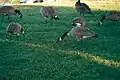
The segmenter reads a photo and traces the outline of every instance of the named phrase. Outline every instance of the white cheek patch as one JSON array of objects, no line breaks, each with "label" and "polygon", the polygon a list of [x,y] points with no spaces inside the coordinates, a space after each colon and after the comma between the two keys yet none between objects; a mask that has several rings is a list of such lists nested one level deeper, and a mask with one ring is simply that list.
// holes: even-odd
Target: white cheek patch
[{"label": "white cheek patch", "polygon": [[76,27],[81,27],[81,24],[80,23],[76,23]]},{"label": "white cheek patch", "polygon": [[22,34],[24,34],[24,31],[22,31]]},{"label": "white cheek patch", "polygon": [[59,17],[57,16],[56,14],[55,18]]},{"label": "white cheek patch", "polygon": [[61,37],[60,36],[59,41],[62,41]]},{"label": "white cheek patch", "polygon": [[100,22],[100,25],[102,25],[102,22]]},{"label": "white cheek patch", "polygon": [[67,36],[70,36],[70,33],[67,33]]},{"label": "white cheek patch", "polygon": [[18,37],[20,34],[17,34]]}]

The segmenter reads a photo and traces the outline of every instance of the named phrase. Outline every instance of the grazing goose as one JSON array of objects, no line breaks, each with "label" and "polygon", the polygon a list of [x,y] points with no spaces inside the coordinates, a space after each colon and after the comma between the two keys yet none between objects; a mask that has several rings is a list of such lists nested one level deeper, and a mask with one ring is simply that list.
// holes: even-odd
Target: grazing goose
[{"label": "grazing goose", "polygon": [[82,28],[83,27],[85,26],[85,20],[83,18],[79,17],[75,17],[72,22],[72,26],[75,26],[77,24],[75,23],[80,23]]},{"label": "grazing goose", "polygon": [[23,35],[24,33],[24,31],[22,27],[19,23],[15,22],[11,22],[11,24],[10,22],[6,29],[7,33],[12,34],[19,36],[21,32]]},{"label": "grazing goose", "polygon": [[81,1],[79,0],[75,3],[75,7],[76,11],[80,13],[80,14],[83,13],[89,13],[93,15],[94,15],[92,12],[90,8],[87,4],[79,2]]},{"label": "grazing goose", "polygon": [[104,20],[119,21],[120,19],[120,11],[111,11],[109,12],[103,16],[99,22],[97,23],[100,25],[102,25]]},{"label": "grazing goose", "polygon": [[97,37],[97,34],[87,28],[83,27],[81,27],[81,24],[77,23],[76,22],[76,27],[73,28],[69,31],[65,32],[62,36],[57,39],[56,43],[62,41],[65,37],[66,36],[71,36],[77,38],[79,40],[81,40],[92,37]]},{"label": "grazing goose", "polygon": [[42,15],[45,19],[45,22],[47,22],[47,18],[50,18],[52,24],[52,22],[53,18],[55,20],[59,20],[59,18],[57,12],[55,8],[51,6],[42,6],[41,10],[40,11]]},{"label": "grazing goose", "polygon": [[22,18],[22,12],[21,14],[20,10],[18,10],[11,6],[4,6],[0,8],[0,14],[3,16],[8,16],[8,21],[10,19],[10,15],[19,15],[20,18]]}]

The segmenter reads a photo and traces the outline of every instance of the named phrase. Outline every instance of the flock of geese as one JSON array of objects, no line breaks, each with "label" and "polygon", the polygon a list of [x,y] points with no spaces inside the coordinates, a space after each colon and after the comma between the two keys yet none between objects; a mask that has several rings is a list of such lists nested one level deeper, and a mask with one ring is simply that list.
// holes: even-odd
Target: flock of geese
[{"label": "flock of geese", "polygon": [[[86,22],[85,21],[83,18],[79,17],[75,17],[72,22],[72,25],[70,25],[74,27],[70,30],[65,32],[59,37],[58,37],[56,42],[59,42],[63,40],[66,36],[70,36],[74,37],[79,40],[81,40],[92,37],[97,37],[97,34],[91,30],[85,27]],[[44,18],[46,23],[47,21],[47,20],[49,17],[52,23],[53,18],[55,20],[59,20],[58,13],[56,9],[54,7],[50,6],[42,6],[40,10],[40,12]],[[9,17],[8,18],[9,21],[11,15],[18,15],[22,20],[23,13],[22,15],[21,11],[11,6],[4,6],[0,8],[0,13],[2,16],[2,18],[5,16]],[[16,22],[10,22],[6,29],[7,33],[12,34],[19,36],[20,34],[24,34],[24,31],[21,25],[22,24],[20,24]],[[102,25],[104,20],[106,20],[119,21],[120,19],[120,12],[118,11],[111,11],[109,12],[108,12],[104,15],[103,16],[98,23],[100,25]],[[81,3],[80,0],[79,0],[75,3],[75,7],[76,11],[80,13],[80,15],[86,13],[92,14],[94,17],[94,15],[92,11],[89,6],[85,3]]]}]

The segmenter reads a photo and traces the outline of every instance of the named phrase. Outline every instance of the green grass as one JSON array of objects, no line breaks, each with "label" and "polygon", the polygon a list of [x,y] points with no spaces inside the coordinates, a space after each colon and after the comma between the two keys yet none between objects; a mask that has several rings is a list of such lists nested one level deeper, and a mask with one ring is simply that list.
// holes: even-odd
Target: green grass
[{"label": "green grass", "polygon": [[[9,23],[6,18],[5,20],[0,23],[0,80],[120,80],[120,49],[119,51],[120,45],[120,22],[105,21],[103,26],[99,27],[97,23],[98,21],[105,12],[103,11],[94,11],[95,17],[86,13],[85,17],[84,17],[86,21],[86,26],[94,31],[98,34],[98,38],[90,38],[85,40],[81,43],[72,38],[69,41],[66,37],[63,42],[59,43],[55,43],[56,40],[64,31],[69,30],[72,28],[71,23],[72,19],[77,16],[79,16],[79,14],[77,14],[73,8],[69,7],[56,7],[59,12],[60,19],[61,20],[57,21],[54,20],[52,25],[49,23],[45,24],[43,17],[40,15],[39,11],[40,7],[38,6],[19,6],[20,9],[24,15],[22,20],[17,20],[23,27],[25,31],[25,36],[15,37],[17,36],[11,36],[11,37],[5,33],[6,27]],[[12,20],[16,20],[16,19],[13,15]]]}]

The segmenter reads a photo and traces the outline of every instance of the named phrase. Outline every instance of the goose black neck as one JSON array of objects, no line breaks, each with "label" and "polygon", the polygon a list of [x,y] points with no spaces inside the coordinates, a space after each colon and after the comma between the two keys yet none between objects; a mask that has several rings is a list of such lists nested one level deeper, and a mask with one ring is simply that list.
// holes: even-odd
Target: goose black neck
[{"label": "goose black neck", "polygon": [[65,37],[66,36],[67,36],[68,31],[64,33],[60,38],[63,40]]},{"label": "goose black neck", "polygon": [[78,0],[77,3],[80,3],[80,0]]},{"label": "goose black neck", "polygon": [[65,38],[65,36],[67,36],[68,31],[66,32],[61,36],[57,39],[56,43],[57,43]]},{"label": "goose black neck", "polygon": [[102,21],[104,20],[106,16],[103,16],[100,21],[100,22],[104,22]]}]

